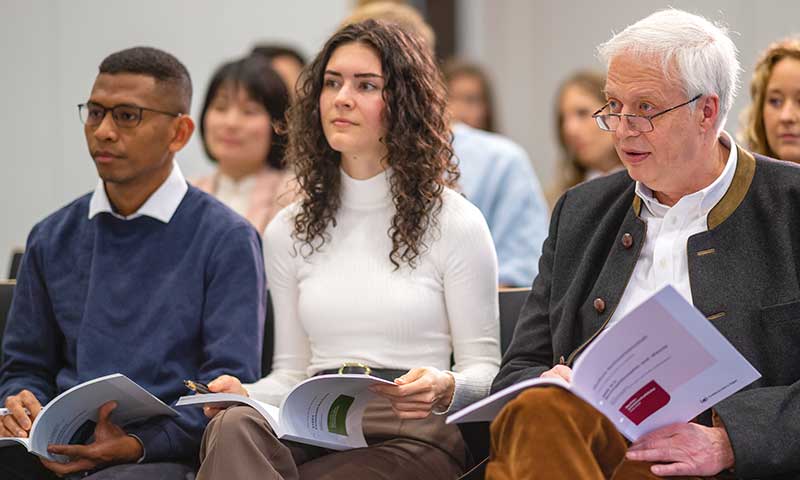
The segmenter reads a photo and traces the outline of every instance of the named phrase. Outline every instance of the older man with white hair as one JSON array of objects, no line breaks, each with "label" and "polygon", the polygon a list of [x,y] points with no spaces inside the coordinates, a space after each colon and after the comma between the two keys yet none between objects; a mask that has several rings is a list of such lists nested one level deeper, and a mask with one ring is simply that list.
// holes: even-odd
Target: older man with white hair
[{"label": "older man with white hair", "polygon": [[524,306],[514,338],[493,386],[495,391],[528,378],[541,376],[571,379],[571,362],[602,331],[666,284],[671,284],[713,322],[714,326],[761,372],[762,378],[689,423],[667,426],[629,444],[608,419],[571,393],[557,388],[528,389],[507,405],[492,424],[492,456],[486,472],[489,479],[564,478],[653,478],[658,476],[795,478],[800,471],[800,223],[800,167],[754,155],[737,146],[722,129],[734,99],[739,68],[735,46],[724,30],[702,17],[672,9],[655,13],[623,30],[598,49],[608,65],[607,104],[594,115],[600,128],[613,134],[616,148],[627,171],[584,184],[567,192],[556,205],[533,290]]}]

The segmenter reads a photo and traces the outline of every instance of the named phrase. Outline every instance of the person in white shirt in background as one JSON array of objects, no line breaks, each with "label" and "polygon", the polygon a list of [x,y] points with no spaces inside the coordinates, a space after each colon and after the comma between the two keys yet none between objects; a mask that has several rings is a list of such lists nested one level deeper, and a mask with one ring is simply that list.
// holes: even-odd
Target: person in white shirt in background
[{"label": "person in white shirt in background", "polygon": [[261,232],[278,211],[294,200],[290,173],[283,162],[286,145],[285,116],[289,103],[288,92],[280,76],[271,68],[266,60],[256,54],[223,64],[213,76],[208,89],[200,117],[200,133],[207,156],[219,166],[213,174],[191,181],[195,186],[210,194],[247,219]]},{"label": "person in white shirt in background", "polygon": [[208,384],[212,391],[246,394],[275,405],[297,384],[312,375],[334,372],[347,361],[370,366],[372,374],[393,380],[395,384],[373,387],[378,396],[366,410],[363,426],[369,448],[337,452],[278,440],[264,419],[247,406],[205,411],[213,418],[204,436],[198,479],[234,478],[293,479],[297,478],[420,479],[456,478],[466,469],[467,453],[457,426],[444,424],[443,413],[456,410],[485,396],[500,364],[496,258],[489,230],[479,210],[449,187],[458,175],[449,141],[444,84],[430,51],[418,36],[389,23],[370,20],[341,28],[302,75],[296,107],[291,110],[289,155],[304,197],[277,215],[264,234],[265,263],[276,314],[274,371],[255,384],[242,386],[237,379],[225,375]]}]

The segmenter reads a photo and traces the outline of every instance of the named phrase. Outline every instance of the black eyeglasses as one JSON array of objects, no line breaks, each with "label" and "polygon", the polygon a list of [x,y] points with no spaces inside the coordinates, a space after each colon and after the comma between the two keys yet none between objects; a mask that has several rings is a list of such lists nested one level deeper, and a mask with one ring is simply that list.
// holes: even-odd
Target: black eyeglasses
[{"label": "black eyeglasses", "polygon": [[132,105],[119,105],[112,107],[105,107],[99,104],[92,102],[83,103],[78,105],[79,115],[81,122],[89,126],[95,127],[100,125],[105,117],[106,113],[110,111],[115,124],[120,128],[132,128],[136,127],[141,123],[143,115],[143,111],[148,111],[171,116],[176,118],[181,116],[181,113],[168,112],[149,108]]},{"label": "black eyeglasses", "polygon": [[624,116],[627,119],[629,128],[634,131],[641,133],[647,133],[654,130],[652,120],[657,117],[693,102],[702,97],[701,93],[690,100],[652,115],[643,115],[615,113],[599,114],[608,107],[608,103],[595,112],[592,116],[601,130],[613,132],[617,130]]}]

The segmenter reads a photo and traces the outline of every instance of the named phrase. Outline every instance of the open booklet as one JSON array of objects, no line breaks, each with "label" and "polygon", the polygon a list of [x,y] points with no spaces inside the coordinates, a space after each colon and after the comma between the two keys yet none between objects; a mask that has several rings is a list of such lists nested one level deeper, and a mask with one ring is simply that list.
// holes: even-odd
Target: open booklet
[{"label": "open booklet", "polygon": [[51,444],[70,444],[77,434],[88,433],[85,438],[92,434],[94,425],[98,418],[98,409],[107,402],[116,400],[117,406],[110,415],[110,420],[119,427],[159,416],[178,416],[177,412],[124,375],[117,373],[88,381],[66,390],[44,406],[32,425],[28,438],[0,438],[0,447],[23,444],[30,452],[49,460],[68,461],[66,457],[48,454],[47,447]]},{"label": "open booklet", "polygon": [[284,398],[279,407],[240,395],[223,393],[199,394],[181,397],[175,406],[185,406],[190,405],[224,407],[238,404],[249,405],[261,414],[273,429],[278,438],[314,445],[335,450],[343,450],[367,446],[363,433],[361,421],[366,404],[376,395],[368,390],[369,385],[395,383],[375,377],[361,374],[331,374],[312,377],[298,384]]},{"label": "open booklet", "polygon": [[543,386],[557,386],[570,391],[593,406],[609,419],[625,437],[633,441],[649,432],[670,424],[686,422],[759,378],[760,374],[695,307],[690,304],[671,286],[666,286],[599,335],[578,358],[574,365],[571,384],[561,379],[539,378],[526,380],[506,388],[447,417],[447,423],[461,423],[492,420],[506,404],[527,388]]}]

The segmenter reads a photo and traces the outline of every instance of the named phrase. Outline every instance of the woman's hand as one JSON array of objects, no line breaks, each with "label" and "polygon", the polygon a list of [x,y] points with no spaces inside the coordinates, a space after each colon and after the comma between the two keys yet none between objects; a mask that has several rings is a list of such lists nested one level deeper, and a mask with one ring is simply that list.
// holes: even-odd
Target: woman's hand
[{"label": "woman's hand", "polygon": [[[231,393],[245,396],[249,396],[248,392],[242,385],[238,378],[228,375],[222,375],[217,378],[208,384],[209,390],[213,393]],[[208,418],[212,418],[225,408],[206,406],[203,409],[204,413]]]},{"label": "woman's hand", "polygon": [[380,384],[371,386],[371,391],[390,400],[395,414],[402,419],[419,419],[428,417],[433,410],[443,411],[448,408],[452,400],[455,388],[455,379],[451,374],[431,367],[423,367],[413,369],[395,380],[395,385]]}]

